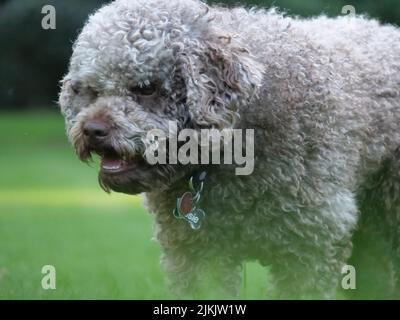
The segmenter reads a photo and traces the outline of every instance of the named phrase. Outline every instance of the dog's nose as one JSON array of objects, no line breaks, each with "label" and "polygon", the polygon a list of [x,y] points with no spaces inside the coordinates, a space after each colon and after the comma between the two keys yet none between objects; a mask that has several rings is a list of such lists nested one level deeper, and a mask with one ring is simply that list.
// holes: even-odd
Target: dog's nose
[{"label": "dog's nose", "polygon": [[110,126],[106,122],[99,120],[89,120],[91,121],[87,121],[84,125],[83,130],[84,135],[94,141],[98,141],[102,140],[107,137],[110,131]]}]

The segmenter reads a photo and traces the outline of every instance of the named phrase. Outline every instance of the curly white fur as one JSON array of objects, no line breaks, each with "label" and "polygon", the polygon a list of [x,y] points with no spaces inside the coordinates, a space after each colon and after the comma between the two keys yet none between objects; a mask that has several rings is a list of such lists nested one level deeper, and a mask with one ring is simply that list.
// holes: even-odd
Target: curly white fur
[{"label": "curly white fur", "polygon": [[[243,260],[257,259],[264,265],[270,265],[279,297],[335,296],[342,266],[348,261],[354,243],[353,261],[359,274],[367,273],[370,283],[379,282],[385,289],[381,292],[369,288],[364,276],[360,276],[359,293],[393,297],[400,292],[400,252],[400,158],[398,151],[400,137],[400,30],[364,17],[351,17],[300,19],[287,17],[272,10],[212,7],[195,0],[118,0],[102,8],[91,16],[75,44],[69,72],[64,79],[60,100],[69,135],[81,158],[86,159],[91,153],[82,134],[82,123],[93,117],[104,117],[114,125],[112,146],[127,158],[140,152],[143,145],[143,133],[152,128],[167,129],[167,120],[178,120],[181,126],[197,129],[205,127],[256,129],[255,172],[249,177],[236,177],[231,166],[210,166],[203,206],[208,214],[205,226],[196,233],[171,215],[175,200],[185,189],[187,181],[183,177],[197,168],[165,166],[152,173],[140,172],[112,181],[105,179],[104,184],[115,190],[132,193],[146,191],[149,210],[155,213],[157,235],[163,250],[163,263],[177,289],[194,289],[206,270],[214,270],[222,286],[233,292],[240,280],[239,271]],[[129,89],[155,83],[159,85],[158,94],[150,99],[140,98]]]}]

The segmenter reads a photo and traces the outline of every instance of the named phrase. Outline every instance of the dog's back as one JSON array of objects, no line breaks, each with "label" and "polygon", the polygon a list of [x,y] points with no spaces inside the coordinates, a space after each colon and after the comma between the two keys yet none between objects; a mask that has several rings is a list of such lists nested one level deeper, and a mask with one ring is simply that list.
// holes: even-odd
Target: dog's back
[{"label": "dog's back", "polygon": [[[349,146],[350,150],[359,147],[360,167],[372,163],[378,166],[383,157],[389,156],[400,145],[400,28],[389,25],[382,25],[378,21],[359,16],[355,17],[346,16],[331,18],[324,16],[308,19],[286,17],[271,10],[248,11],[244,9],[238,8],[230,11],[222,10],[225,19],[221,21],[231,33],[240,38],[243,43],[264,67],[264,78],[261,98],[253,108],[263,107],[264,117],[247,118],[246,120],[261,125],[270,117],[284,119],[290,114],[297,113],[297,122],[306,123],[302,118],[313,119],[312,126],[319,122],[324,132],[331,123],[335,130],[346,131],[353,140]],[[360,175],[365,171],[359,167]],[[333,116],[338,120],[331,122]],[[310,129],[302,127],[303,132]]]}]

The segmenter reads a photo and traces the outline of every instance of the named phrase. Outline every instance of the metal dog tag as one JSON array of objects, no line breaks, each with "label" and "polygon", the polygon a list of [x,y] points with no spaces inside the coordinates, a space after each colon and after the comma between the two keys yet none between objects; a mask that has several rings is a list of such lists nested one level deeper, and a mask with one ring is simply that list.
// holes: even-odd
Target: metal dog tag
[{"label": "metal dog tag", "polygon": [[194,209],[193,211],[184,216],[185,220],[187,220],[191,228],[195,230],[199,229],[201,226],[202,220],[205,216],[205,212],[201,209]]},{"label": "metal dog tag", "polygon": [[199,184],[197,189],[193,182],[193,177],[190,178],[189,183],[189,187],[190,191],[186,191],[181,197],[177,198],[176,206],[173,211],[173,215],[178,219],[182,219],[186,220],[192,229],[196,230],[201,227],[202,221],[205,217],[205,212],[201,209],[196,207],[200,201],[201,197],[201,193],[203,189],[204,181],[206,174],[205,172],[202,172],[199,177]]}]

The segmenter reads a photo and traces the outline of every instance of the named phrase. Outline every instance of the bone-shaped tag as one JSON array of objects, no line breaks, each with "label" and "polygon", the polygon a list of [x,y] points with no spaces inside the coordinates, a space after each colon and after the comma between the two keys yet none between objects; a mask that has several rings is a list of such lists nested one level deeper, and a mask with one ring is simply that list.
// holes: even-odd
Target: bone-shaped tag
[{"label": "bone-shaped tag", "polygon": [[184,217],[188,222],[191,228],[196,230],[200,228],[201,226],[202,221],[205,216],[205,212],[201,209],[194,209],[194,210],[185,215]]}]

